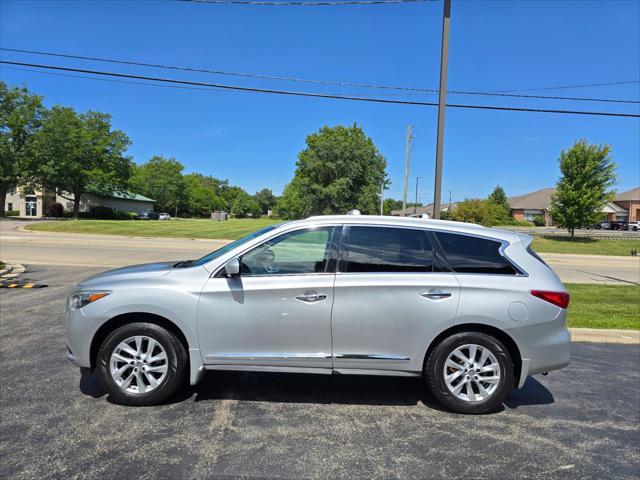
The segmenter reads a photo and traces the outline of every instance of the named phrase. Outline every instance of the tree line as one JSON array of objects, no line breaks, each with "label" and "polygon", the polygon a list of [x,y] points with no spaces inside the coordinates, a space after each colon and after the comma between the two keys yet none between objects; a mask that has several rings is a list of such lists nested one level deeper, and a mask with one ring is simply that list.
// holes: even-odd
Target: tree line
[{"label": "tree line", "polygon": [[208,216],[214,210],[224,210],[238,217],[260,216],[275,206],[276,198],[269,189],[264,189],[251,196],[241,187],[230,185],[228,181],[197,173],[183,174],[184,166],[174,159],[155,156],[139,166],[125,153],[132,142],[125,133],[112,127],[110,114],[94,111],[79,113],[69,107],[56,105],[48,109],[44,107],[41,96],[32,93],[24,87],[9,86],[4,82],[0,82],[0,215],[4,215],[6,195],[20,188],[30,191],[41,189],[53,191],[73,202],[73,215],[79,217],[81,196],[85,193],[95,193],[107,196],[132,191],[154,199],[158,210],[190,216]]},{"label": "tree line", "polygon": [[[225,180],[197,173],[185,174],[183,165],[175,159],[156,156],[138,166],[126,152],[132,142],[124,132],[112,128],[110,114],[94,111],[79,113],[69,107],[57,105],[47,110],[42,103],[42,98],[23,87],[10,87],[0,81],[0,214],[4,214],[5,196],[18,187],[27,189],[44,188],[65,195],[69,192],[74,202],[74,215],[79,216],[80,196],[88,192],[108,195],[118,192],[132,191],[154,199],[157,210],[185,216],[204,217],[216,210],[225,211],[236,217],[257,217],[272,210],[283,219],[295,219],[315,215],[343,214],[356,208],[364,214],[379,214],[381,190],[388,187],[387,161],[359,125],[326,127],[307,136],[305,148],[299,153],[293,178],[285,187],[281,196],[277,198],[270,189],[263,189],[253,195]],[[559,164],[561,174],[550,211],[555,221],[573,233],[576,228],[593,224],[602,217],[602,206],[614,196],[615,164],[610,157],[610,145],[590,145],[586,140],[579,140],[569,149],[560,153]],[[455,209],[444,214],[443,218],[491,225],[519,223],[511,218],[506,194],[498,185],[487,199],[469,199],[457,204]],[[400,200],[386,199],[383,204],[384,215],[402,207]]]}]

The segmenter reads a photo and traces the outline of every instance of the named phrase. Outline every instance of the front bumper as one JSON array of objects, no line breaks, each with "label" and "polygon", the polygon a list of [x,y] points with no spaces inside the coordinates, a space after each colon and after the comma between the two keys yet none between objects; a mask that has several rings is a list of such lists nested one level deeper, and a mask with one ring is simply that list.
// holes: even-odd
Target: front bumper
[{"label": "front bumper", "polygon": [[91,342],[97,330],[98,326],[102,324],[100,320],[86,315],[81,308],[78,310],[71,310],[68,312],[65,324],[66,328],[66,351],[67,359],[73,364],[82,368],[91,368],[90,355]]}]

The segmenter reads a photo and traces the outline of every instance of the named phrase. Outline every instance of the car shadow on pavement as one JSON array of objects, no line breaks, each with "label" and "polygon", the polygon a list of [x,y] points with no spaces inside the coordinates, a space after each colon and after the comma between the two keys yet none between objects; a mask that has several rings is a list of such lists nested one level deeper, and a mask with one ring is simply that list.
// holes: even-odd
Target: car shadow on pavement
[{"label": "car shadow on pavement", "polygon": [[[330,404],[384,406],[417,406],[421,404],[439,411],[448,412],[430,394],[421,378],[343,375],[312,375],[288,373],[228,372],[208,372],[197,386],[185,386],[161,404],[172,404],[184,402],[191,398],[196,402],[234,399],[239,401],[256,402]],[[522,389],[513,391],[503,406],[497,409],[494,414],[505,410],[505,406],[510,409],[515,409],[521,406],[549,404],[555,402],[552,393],[533,377],[529,377]],[[94,373],[83,370],[80,381],[80,392],[97,399],[105,395]]]}]

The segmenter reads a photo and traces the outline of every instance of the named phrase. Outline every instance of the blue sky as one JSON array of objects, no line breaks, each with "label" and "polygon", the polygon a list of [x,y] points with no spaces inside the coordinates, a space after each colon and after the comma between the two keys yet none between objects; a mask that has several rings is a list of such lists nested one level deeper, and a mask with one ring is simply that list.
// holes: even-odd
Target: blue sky
[{"label": "blue sky", "polygon": [[[0,43],[3,47],[50,51],[194,67],[316,79],[433,88],[438,87],[442,2],[383,6],[291,7],[226,6],[170,1],[0,1]],[[187,172],[196,171],[230,180],[252,192],[266,186],[278,194],[293,175],[297,154],[304,146],[305,136],[325,125],[359,123],[389,161],[390,196],[402,198],[406,128],[413,124],[417,135],[413,152],[409,196],[413,199],[415,176],[421,176],[420,201],[432,200],[437,114],[436,108],[299,98],[249,93],[186,90],[77,79],[1,67],[1,79],[11,84],[24,84],[44,97],[47,106],[59,103],[84,111],[94,109],[111,113],[114,127],[124,130],[134,143],[128,152],[139,164],[156,154],[178,158]],[[640,79],[640,1],[473,1],[453,0],[451,25],[449,89],[483,91],[512,90]],[[610,143],[618,166],[619,192],[640,185],[640,119],[448,109],[444,156],[443,195],[446,202],[450,189],[454,199],[486,196],[497,183],[503,185],[509,196],[555,185],[558,175],[557,159],[560,151],[582,137],[593,143]],[[398,95],[358,88],[320,86],[123,66],[1,52],[2,59],[241,85],[434,101],[435,95]],[[449,95],[448,102],[639,113],[638,105],[594,104],[586,102],[496,98]],[[527,92],[554,95],[631,99],[640,99],[640,83],[630,85]]]}]

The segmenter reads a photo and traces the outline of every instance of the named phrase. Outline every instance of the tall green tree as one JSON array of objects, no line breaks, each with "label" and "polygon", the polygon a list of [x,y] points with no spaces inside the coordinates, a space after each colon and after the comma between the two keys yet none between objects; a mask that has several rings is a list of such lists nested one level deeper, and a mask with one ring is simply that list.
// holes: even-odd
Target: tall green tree
[{"label": "tall green tree", "polygon": [[287,187],[287,197],[282,204],[290,203],[291,199],[296,198],[296,207],[302,207],[304,211],[295,213],[301,216],[312,214],[343,214],[353,209],[358,209],[364,214],[374,214],[379,211],[380,189],[382,184],[386,179],[386,160],[379,152],[373,142],[357,125],[350,126],[322,127],[319,132],[309,135],[306,140],[306,148],[299,154],[293,182]]},{"label": "tall green tree", "polygon": [[161,156],[153,156],[150,160],[136,167],[132,176],[130,183],[131,188],[136,192],[152,198],[156,201],[155,208],[159,211],[164,211],[173,213],[185,202],[185,190],[186,188],[182,173],[184,167],[180,162],[173,158],[165,158]]},{"label": "tall green tree", "polygon": [[561,152],[559,160],[561,176],[556,186],[556,192],[552,199],[550,213],[554,220],[566,228],[573,238],[576,228],[593,224],[600,220],[602,216],[602,210],[606,202],[613,199],[615,193],[611,189],[616,181],[615,169],[616,165],[609,155],[612,148],[608,145],[598,145],[590,144],[583,139],[576,142],[569,150]]},{"label": "tall green tree", "polygon": [[282,194],[277,201],[275,209],[277,214],[282,218],[288,220],[302,218],[307,215],[311,210],[311,206],[308,200],[301,195],[301,188],[297,185],[298,181],[294,178],[284,189]]},{"label": "tall green tree", "polygon": [[[110,115],[95,111],[79,114],[69,107],[55,106],[44,115],[41,128],[35,133],[33,141],[36,182],[45,188],[55,190],[62,196],[74,202],[74,216],[78,217],[82,193],[93,192],[107,195],[125,190],[132,170],[132,162],[124,154],[130,143],[129,138],[121,131],[111,129]],[[74,197],[66,197],[70,193]]]},{"label": "tall green tree", "polygon": [[489,196],[488,196],[487,200],[493,204],[499,207],[501,212],[501,217],[499,221],[502,223],[510,221],[510,217],[509,213],[510,209],[507,197],[503,188],[498,184]]},{"label": "tall green tree", "polygon": [[4,215],[6,195],[11,192],[21,183],[29,183],[33,177],[33,168],[35,164],[33,160],[34,151],[33,146],[33,138],[35,133],[40,126],[44,110],[41,97],[30,93],[26,88],[10,87],[4,82],[0,82],[0,216]]},{"label": "tall green tree", "polygon": [[243,218],[249,216],[256,218],[260,217],[261,213],[261,209],[259,205],[253,197],[243,191],[243,192],[236,195],[230,210],[231,215],[237,218]]},{"label": "tall green tree", "polygon": [[186,189],[186,196],[185,207],[189,214],[193,216],[209,216],[212,211],[222,209],[223,207],[223,201],[216,193],[211,181],[209,180],[213,177],[207,177],[198,173],[194,173],[183,176]]},{"label": "tall green tree", "polygon": [[255,201],[257,202],[260,207],[262,214],[267,214],[269,209],[273,209],[277,201],[277,199],[270,189],[264,188],[256,193],[254,196]]},{"label": "tall green tree", "polygon": [[508,199],[503,188],[499,185],[497,185],[492,192],[488,197],[489,201],[504,208],[505,210],[509,210],[509,206]]}]

